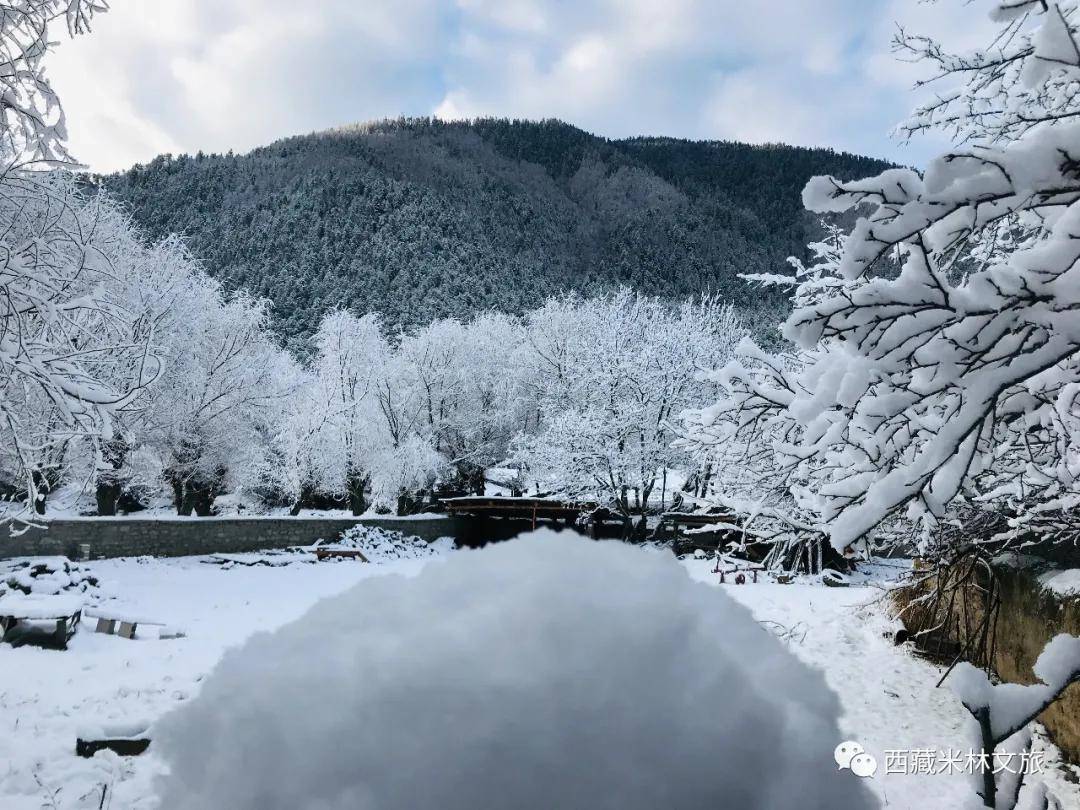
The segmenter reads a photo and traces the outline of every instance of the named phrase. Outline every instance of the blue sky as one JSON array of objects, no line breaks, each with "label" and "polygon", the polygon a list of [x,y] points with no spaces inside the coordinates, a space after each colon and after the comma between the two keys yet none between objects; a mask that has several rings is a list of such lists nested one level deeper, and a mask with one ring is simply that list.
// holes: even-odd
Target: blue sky
[{"label": "blue sky", "polygon": [[941,143],[922,142],[903,147],[888,135],[915,103],[909,89],[919,70],[894,60],[889,45],[897,21],[916,31],[934,32],[961,48],[978,46],[986,29],[984,2],[901,0],[391,0],[115,0],[89,36],[61,44],[48,65],[66,107],[74,155],[97,171],[120,169],[163,152],[246,150],[285,136],[396,115],[556,117],[601,135],[616,137],[644,134],[824,145],[920,165]]}]

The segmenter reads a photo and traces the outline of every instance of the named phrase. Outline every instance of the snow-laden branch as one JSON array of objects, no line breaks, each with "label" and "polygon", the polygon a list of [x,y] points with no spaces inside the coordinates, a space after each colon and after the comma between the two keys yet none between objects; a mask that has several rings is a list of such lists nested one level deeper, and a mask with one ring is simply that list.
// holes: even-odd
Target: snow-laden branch
[{"label": "snow-laden branch", "polygon": [[931,39],[900,35],[903,49],[938,66],[940,82],[958,80],[962,88],[916,113],[914,128],[937,126],[944,114],[960,136],[958,147],[931,161],[924,172],[898,168],[856,181],[814,178],[803,193],[808,209],[824,212],[856,210],[860,215],[835,264],[840,283],[818,287],[818,297],[799,301],[783,332],[801,348],[800,372],[781,379],[758,358],[755,374],[769,378],[772,397],[743,373],[737,411],[747,419],[781,420],[782,454],[808,478],[814,509],[838,550],[873,534],[885,520],[901,515],[935,525],[958,497],[1004,511],[1016,534],[1037,533],[1066,513],[1076,491],[1077,392],[1080,379],[1080,121],[1070,120],[1080,79],[1075,2],[1016,2],[993,5],[1002,27],[994,44],[970,56],[950,56]]},{"label": "snow-laden branch", "polygon": [[[1001,746],[1009,744],[1011,755],[1030,751],[1031,737],[1026,728],[1072,684],[1080,680],[1080,638],[1061,633],[1047,643],[1032,669],[1039,683],[1028,685],[1009,683],[992,684],[985,673],[968,663],[960,663],[951,674],[948,684],[971,714],[977,727],[974,737],[985,760],[993,764]],[[993,767],[985,767],[979,777],[978,792],[985,806],[999,810],[1012,810],[1017,803],[1025,774],[1022,769],[1008,770],[997,776]]]}]

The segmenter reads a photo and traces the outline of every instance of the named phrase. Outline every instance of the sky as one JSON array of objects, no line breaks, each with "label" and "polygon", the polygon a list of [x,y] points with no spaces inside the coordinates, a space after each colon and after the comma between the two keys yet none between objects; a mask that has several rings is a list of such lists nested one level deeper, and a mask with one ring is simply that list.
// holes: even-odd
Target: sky
[{"label": "sky", "polygon": [[432,115],[452,119],[488,116],[561,119],[604,137],[653,135],[826,146],[920,166],[943,143],[925,140],[903,145],[889,135],[916,103],[911,87],[919,68],[896,60],[889,47],[898,22],[913,31],[933,33],[959,48],[974,47],[986,40],[985,2],[897,0],[305,0],[111,0],[111,10],[96,19],[91,34],[61,43],[46,65],[66,111],[72,155],[96,171],[120,170],[163,153],[245,151],[287,136],[399,115]]}]

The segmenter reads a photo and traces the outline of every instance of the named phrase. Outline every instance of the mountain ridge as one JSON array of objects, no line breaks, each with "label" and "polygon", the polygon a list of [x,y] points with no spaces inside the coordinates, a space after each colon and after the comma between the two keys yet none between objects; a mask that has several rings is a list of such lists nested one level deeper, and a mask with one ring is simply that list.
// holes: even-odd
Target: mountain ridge
[{"label": "mountain ridge", "polygon": [[153,238],[180,231],[213,276],[271,300],[275,325],[285,338],[303,342],[324,312],[336,306],[382,313],[389,324],[404,327],[447,316],[465,317],[489,307],[518,313],[563,290],[600,291],[624,284],[666,298],[717,292],[744,308],[779,305],[779,299],[740,282],[737,273],[773,271],[815,235],[816,221],[802,209],[800,192],[808,177],[825,172],[844,178],[874,173],[889,165],[883,161],[825,149],[646,136],[609,140],[553,119],[536,122],[492,118],[455,123],[426,118],[391,120],[286,138],[243,154],[163,156],[98,181],[127,204],[135,221]]}]

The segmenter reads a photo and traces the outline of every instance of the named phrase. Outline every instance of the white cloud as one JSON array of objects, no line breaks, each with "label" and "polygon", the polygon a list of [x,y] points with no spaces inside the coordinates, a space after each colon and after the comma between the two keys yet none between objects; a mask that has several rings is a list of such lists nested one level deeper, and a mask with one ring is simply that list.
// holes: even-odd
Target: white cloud
[{"label": "white cloud", "polygon": [[902,0],[780,0],[767,4],[728,0],[577,0],[326,0],[301,6],[292,0],[131,0],[114,4],[89,36],[61,45],[49,70],[66,104],[74,153],[100,170],[120,168],[163,151],[246,149],[287,135],[387,116],[434,113],[447,118],[487,115],[561,118],[604,135],[658,134],[826,144],[869,153],[902,155],[885,137],[914,101],[905,90],[913,74],[889,56],[889,41],[897,18],[919,30],[933,26],[967,46],[983,40],[981,11],[959,2],[928,5]]},{"label": "white cloud", "polygon": [[706,110],[707,128],[716,132],[718,137],[755,143],[789,141],[791,132],[798,132],[801,141],[811,145],[827,143],[828,118],[821,115],[818,106],[781,77],[771,75],[768,70],[749,69],[723,76],[717,83],[717,89],[709,98]]},{"label": "white cloud", "polygon": [[458,5],[463,11],[488,17],[498,26],[513,31],[543,33],[548,27],[547,15],[543,3],[532,0],[459,0]]},{"label": "white cloud", "polygon": [[61,45],[48,69],[67,107],[73,152],[96,169],[114,169],[149,159],[161,151],[218,151],[247,149],[284,136],[387,115],[428,113],[441,96],[441,88],[429,78],[438,74],[438,6],[433,0],[382,0],[358,4],[345,0],[330,0],[305,6],[282,0],[156,0],[152,3],[116,3],[89,35]]}]

